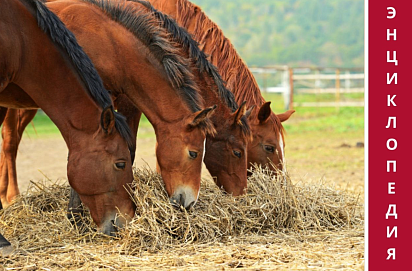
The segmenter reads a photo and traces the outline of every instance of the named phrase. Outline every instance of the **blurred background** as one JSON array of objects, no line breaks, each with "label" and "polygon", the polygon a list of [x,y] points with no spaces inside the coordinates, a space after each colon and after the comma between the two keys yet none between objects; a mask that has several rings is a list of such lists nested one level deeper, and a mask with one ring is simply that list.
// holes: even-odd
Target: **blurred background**
[{"label": "blurred background", "polygon": [[[290,107],[297,111],[284,125],[287,132],[286,143],[286,155],[288,168],[293,180],[306,182],[319,179],[362,192],[363,185],[364,95],[364,2],[358,0],[192,0],[219,26],[234,45],[239,54],[251,69],[266,100],[272,101],[273,112],[281,113]],[[39,112],[33,122],[26,130],[18,156],[18,174],[23,190],[28,180],[42,178],[46,176],[51,179],[66,178],[66,167],[67,149],[57,129],[43,113]],[[147,164],[155,170],[154,146],[155,142],[154,134],[149,122],[143,118],[139,130],[136,166]]]},{"label": "blurred background", "polygon": [[294,67],[307,66],[336,67],[345,68],[364,67],[364,2],[359,0],[228,0],[224,1],[218,0],[193,0],[192,2],[200,6],[211,19],[220,27],[235,46],[238,52],[249,66],[282,65],[290,65]]}]

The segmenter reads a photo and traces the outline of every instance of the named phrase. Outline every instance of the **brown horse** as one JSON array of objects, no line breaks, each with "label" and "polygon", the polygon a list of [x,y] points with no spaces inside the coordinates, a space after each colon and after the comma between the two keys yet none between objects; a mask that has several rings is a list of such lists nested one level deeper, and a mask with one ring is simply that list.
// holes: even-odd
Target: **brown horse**
[{"label": "brown horse", "polygon": [[[212,115],[216,130],[220,133],[215,137],[208,136],[206,147],[207,150],[205,160],[206,164],[213,175],[218,177],[217,180],[219,186],[223,186],[228,192],[238,195],[243,193],[246,186],[246,142],[250,136],[250,132],[246,117],[249,113],[244,105],[238,108],[232,93],[224,88],[222,80],[215,67],[208,62],[204,53],[191,57],[202,63],[200,70],[207,74],[203,76],[196,71],[196,80],[201,87],[201,93],[207,105],[219,104],[217,108],[219,114]],[[134,115],[126,112],[129,111],[136,113],[135,109],[131,108],[129,104],[118,103],[119,110],[123,112],[125,111],[132,121],[132,126],[137,128],[140,114]],[[91,1],[109,13],[113,13],[113,10],[124,9],[123,3],[119,6],[114,6],[104,2],[97,2]],[[70,1],[57,1],[48,5],[53,9],[58,5],[54,11],[65,20],[61,15],[63,10]],[[92,50],[91,45],[83,44],[84,39],[78,36],[80,41],[96,63],[100,63],[105,62],[98,59],[93,58],[94,53],[87,50]],[[97,64],[98,69],[102,75],[106,84],[110,77],[101,72],[102,67]],[[173,190],[173,186],[168,190],[168,182],[165,181],[166,187],[170,195],[174,195],[169,190]],[[127,48],[119,50],[117,52],[128,52]],[[183,200],[185,197],[171,197],[175,199]],[[72,14],[80,14],[75,10],[71,10]],[[192,46],[197,47],[197,44],[192,40]],[[117,18],[112,17],[112,19],[123,22]],[[140,59],[136,58],[135,61],[142,62]],[[110,86],[116,92],[116,87]],[[191,206],[183,204],[185,202],[179,202],[185,206]],[[81,3],[77,2],[77,6],[78,8]],[[100,47],[94,50],[101,51]],[[74,32],[78,34],[75,27]],[[141,12],[141,5],[138,11]],[[210,75],[214,80],[209,79]],[[72,1],[72,6],[76,2]],[[172,41],[171,44],[177,46]],[[164,169],[160,171],[164,174]],[[188,183],[192,180],[187,179]],[[128,58],[132,59],[129,54]],[[150,91],[148,95],[154,91]],[[229,105],[230,109],[226,106]]]},{"label": "brown horse", "polygon": [[[248,165],[255,163],[262,165],[268,164],[268,157],[276,167],[281,170],[283,169],[284,155],[284,129],[281,123],[287,120],[295,110],[290,110],[282,114],[275,115],[270,108],[270,102],[266,102],[262,96],[259,88],[253,76],[230,42],[223,34],[220,28],[204,14],[200,8],[186,0],[149,0],[153,6],[162,12],[169,15],[175,19],[179,25],[187,29],[192,35],[195,40],[199,43],[202,50],[209,55],[212,63],[217,66],[223,78],[227,83],[227,87],[234,93],[237,102],[247,101],[248,106],[256,105],[258,107],[251,114],[250,119],[253,141],[247,146],[248,161]],[[272,164],[268,165],[272,168]]]},{"label": "brown horse", "polygon": [[[201,161],[205,135],[215,131],[209,118],[215,107],[200,110],[202,104],[199,94],[186,60],[175,53],[176,49],[168,42],[167,35],[158,25],[150,15],[141,14],[136,20],[130,21],[132,13],[122,6],[111,6],[113,13],[113,20],[108,19],[106,14],[99,9],[83,2],[60,1],[48,3],[49,8],[56,12],[66,24],[68,28],[73,30],[85,50],[94,61],[106,85],[112,89],[112,94],[116,99],[118,110],[124,112],[132,120],[141,115],[134,115],[135,111],[129,104],[138,105],[154,126],[158,141],[157,154],[158,160],[167,191],[172,199],[188,209],[196,201],[200,185]],[[94,31],[88,30],[85,26],[91,27]],[[119,25],[119,23],[125,24],[127,28]],[[76,14],[75,21],[72,14]]]},{"label": "brown horse", "polygon": [[[242,194],[247,186],[246,177],[246,142],[250,137],[250,132],[246,117],[250,113],[243,104],[239,109],[234,99],[233,94],[224,87],[224,83],[217,71],[216,67],[209,63],[205,56],[197,47],[196,43],[191,38],[188,42],[191,47],[189,52],[198,52],[192,58],[196,61],[203,76],[196,71],[196,80],[200,86],[201,94],[205,100],[205,104],[210,106],[215,104],[219,105],[217,108],[218,114],[214,114],[211,118],[215,125],[217,136],[209,136],[207,137],[205,162],[210,172],[217,177],[217,184],[230,193],[237,195]],[[90,1],[111,14],[113,10],[124,8],[123,3],[119,6],[114,6],[104,2],[98,2]],[[61,7],[66,8],[68,1],[57,1],[48,5],[53,9],[53,6],[59,5],[58,9],[53,10],[61,16]],[[190,37],[184,29],[172,29],[173,35],[179,33],[183,36]],[[138,123],[140,115],[127,114],[135,123],[131,126],[137,129],[136,118]],[[121,104],[117,106],[121,111],[130,110],[130,106]],[[83,44],[86,50],[93,57],[93,52],[89,52],[90,46]],[[169,195],[173,195],[169,190],[173,191],[173,187],[168,190],[168,182],[165,182]],[[175,23],[168,19],[163,18],[163,23]],[[136,7],[138,12],[141,13],[142,6],[138,5],[141,7]],[[79,14],[77,10],[72,10],[72,14]],[[97,59],[93,59],[97,63],[104,62]],[[119,52],[127,51],[127,49],[120,49]],[[185,197],[176,197],[181,201]],[[100,47],[93,49],[101,51]],[[104,68],[97,65],[99,70]],[[105,83],[107,77],[103,75]],[[75,27],[73,31],[77,34]],[[113,89],[116,90],[113,86],[109,86]],[[72,0],[72,4],[77,3]],[[172,200],[177,198],[172,196]],[[82,43],[81,37],[78,37]],[[132,112],[136,112],[133,108]],[[180,204],[184,205],[182,201]]]},{"label": "brown horse", "polygon": [[179,43],[185,53],[194,63],[197,76],[200,81],[202,97],[204,98],[207,105],[218,104],[217,112],[212,117],[217,133],[215,136],[208,136],[206,142],[206,151],[204,159],[207,168],[214,178],[218,186],[223,188],[229,193],[236,195],[244,194],[247,186],[247,163],[246,146],[251,137],[251,133],[247,119],[253,108],[246,110],[246,106],[245,101],[239,108],[236,102],[233,93],[228,90],[216,67],[208,61],[207,55],[199,49],[197,42],[192,39],[190,34],[185,29],[181,27],[170,17],[156,10],[149,2],[137,0],[131,0],[137,4],[134,6],[140,9],[142,5],[152,12],[171,36],[175,42]]},{"label": "brown horse", "polygon": [[[114,111],[110,97],[94,67],[91,61],[78,44],[73,34],[66,29],[63,23],[38,0],[2,0],[0,16],[0,106],[7,108],[42,108],[58,127],[69,149],[68,164],[67,168],[69,182],[89,209],[92,217],[100,231],[110,235],[114,230],[113,223],[118,212],[125,214],[124,218],[128,219],[134,216],[135,206],[124,187],[132,181],[132,176],[130,150],[134,150],[134,143],[124,118]],[[7,206],[10,202],[9,191],[2,190],[0,195],[3,206]],[[125,223],[124,219],[116,219],[115,224],[120,227]]]}]

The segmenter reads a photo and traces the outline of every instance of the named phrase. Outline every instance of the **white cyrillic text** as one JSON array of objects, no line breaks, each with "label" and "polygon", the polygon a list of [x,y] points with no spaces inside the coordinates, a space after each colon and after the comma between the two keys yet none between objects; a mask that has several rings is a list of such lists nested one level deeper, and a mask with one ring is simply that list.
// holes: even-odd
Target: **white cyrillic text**
[{"label": "white cyrillic text", "polygon": [[[388,150],[396,150],[397,148],[397,140],[392,138],[390,139],[388,139],[386,145]],[[392,145],[391,143],[392,141]]]},{"label": "white cyrillic text", "polygon": [[393,170],[392,172],[395,172],[396,172],[396,160],[388,160],[387,163],[387,172],[390,172],[390,166],[392,163],[393,167],[392,165]]},{"label": "white cyrillic text", "polygon": [[390,182],[389,184],[388,182],[388,194],[395,194],[395,184],[394,182]]},{"label": "white cyrillic text", "polygon": [[388,210],[386,214],[386,219],[389,219],[390,216],[393,216],[395,220],[396,219],[397,219],[398,216],[396,212],[396,204],[390,204],[388,208]]},{"label": "white cyrillic text", "polygon": [[390,96],[392,95],[387,95],[387,105],[388,107],[393,106],[397,106],[394,101],[393,101],[396,96],[397,95],[394,95]]},{"label": "white cyrillic text", "polygon": [[388,17],[388,19],[392,19],[395,18],[396,14],[396,12],[395,8],[391,7],[387,7],[388,13],[387,19]]},{"label": "white cyrillic text", "polygon": [[387,29],[387,41],[389,41],[391,36],[392,36],[394,41],[396,41],[396,29],[393,29],[393,30],[392,34],[390,29]]},{"label": "white cyrillic text", "polygon": [[391,248],[387,250],[388,256],[386,259],[386,260],[390,260],[391,256],[394,261],[395,259],[395,248]]},{"label": "white cyrillic text", "polygon": [[395,85],[396,83],[397,85],[397,73],[392,74],[391,78],[390,75],[390,73],[387,73],[387,83],[388,85],[392,83],[393,80]]},{"label": "white cyrillic text", "polygon": [[385,126],[385,128],[389,128],[391,127],[391,123],[393,123],[392,128],[396,128],[396,117],[389,117],[388,120],[387,126]]},{"label": "white cyrillic text", "polygon": [[391,56],[391,52],[389,51],[387,51],[387,63],[394,63],[396,67],[398,64],[398,60],[396,58],[396,51],[392,51],[393,55],[392,53],[392,59]]},{"label": "white cyrillic text", "polygon": [[397,226],[394,226],[391,230],[389,226],[387,226],[387,238],[391,238],[394,233],[394,238],[397,238]]}]

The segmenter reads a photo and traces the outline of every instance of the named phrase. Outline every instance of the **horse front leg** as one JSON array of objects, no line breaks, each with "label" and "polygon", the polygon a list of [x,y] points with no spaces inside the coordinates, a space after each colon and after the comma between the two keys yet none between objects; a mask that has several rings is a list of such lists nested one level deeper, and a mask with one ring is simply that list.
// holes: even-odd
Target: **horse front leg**
[{"label": "horse front leg", "polygon": [[76,225],[77,228],[81,231],[83,230],[84,222],[83,224],[84,208],[80,198],[77,192],[72,188],[71,187],[70,192],[69,203],[67,213],[67,217],[71,223],[72,225]]},{"label": "horse front leg", "polygon": [[27,126],[32,120],[38,110],[28,110],[8,109],[3,123],[2,134],[3,141],[1,154],[0,157],[0,199],[3,208],[7,208],[19,193],[17,178],[16,161],[18,148],[24,131]]},{"label": "horse front leg", "polygon": [[1,126],[4,120],[8,110],[8,108],[0,107],[0,126]]},{"label": "horse front leg", "polygon": [[[133,138],[135,138],[135,142],[136,141],[138,130],[139,125],[142,113],[129,99],[126,95],[120,95],[116,100],[116,105],[118,112],[125,116],[128,124],[132,133]],[[134,163],[136,149],[135,152],[131,153],[132,163]]]}]

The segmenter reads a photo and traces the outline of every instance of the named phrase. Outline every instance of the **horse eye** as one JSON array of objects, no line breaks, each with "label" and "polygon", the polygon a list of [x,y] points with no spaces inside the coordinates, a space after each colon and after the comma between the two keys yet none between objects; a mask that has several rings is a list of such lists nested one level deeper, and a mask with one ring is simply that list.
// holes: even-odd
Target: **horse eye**
[{"label": "horse eye", "polygon": [[268,145],[264,145],[264,148],[267,152],[274,153],[275,148],[272,146]]},{"label": "horse eye", "polygon": [[189,151],[189,154],[192,159],[198,158],[197,157],[198,153],[193,151]]},{"label": "horse eye", "polygon": [[115,163],[115,168],[118,169],[125,169],[126,163],[124,162],[117,162],[119,163]]},{"label": "horse eye", "polygon": [[233,150],[233,154],[239,158],[241,158],[241,152],[239,151]]}]

